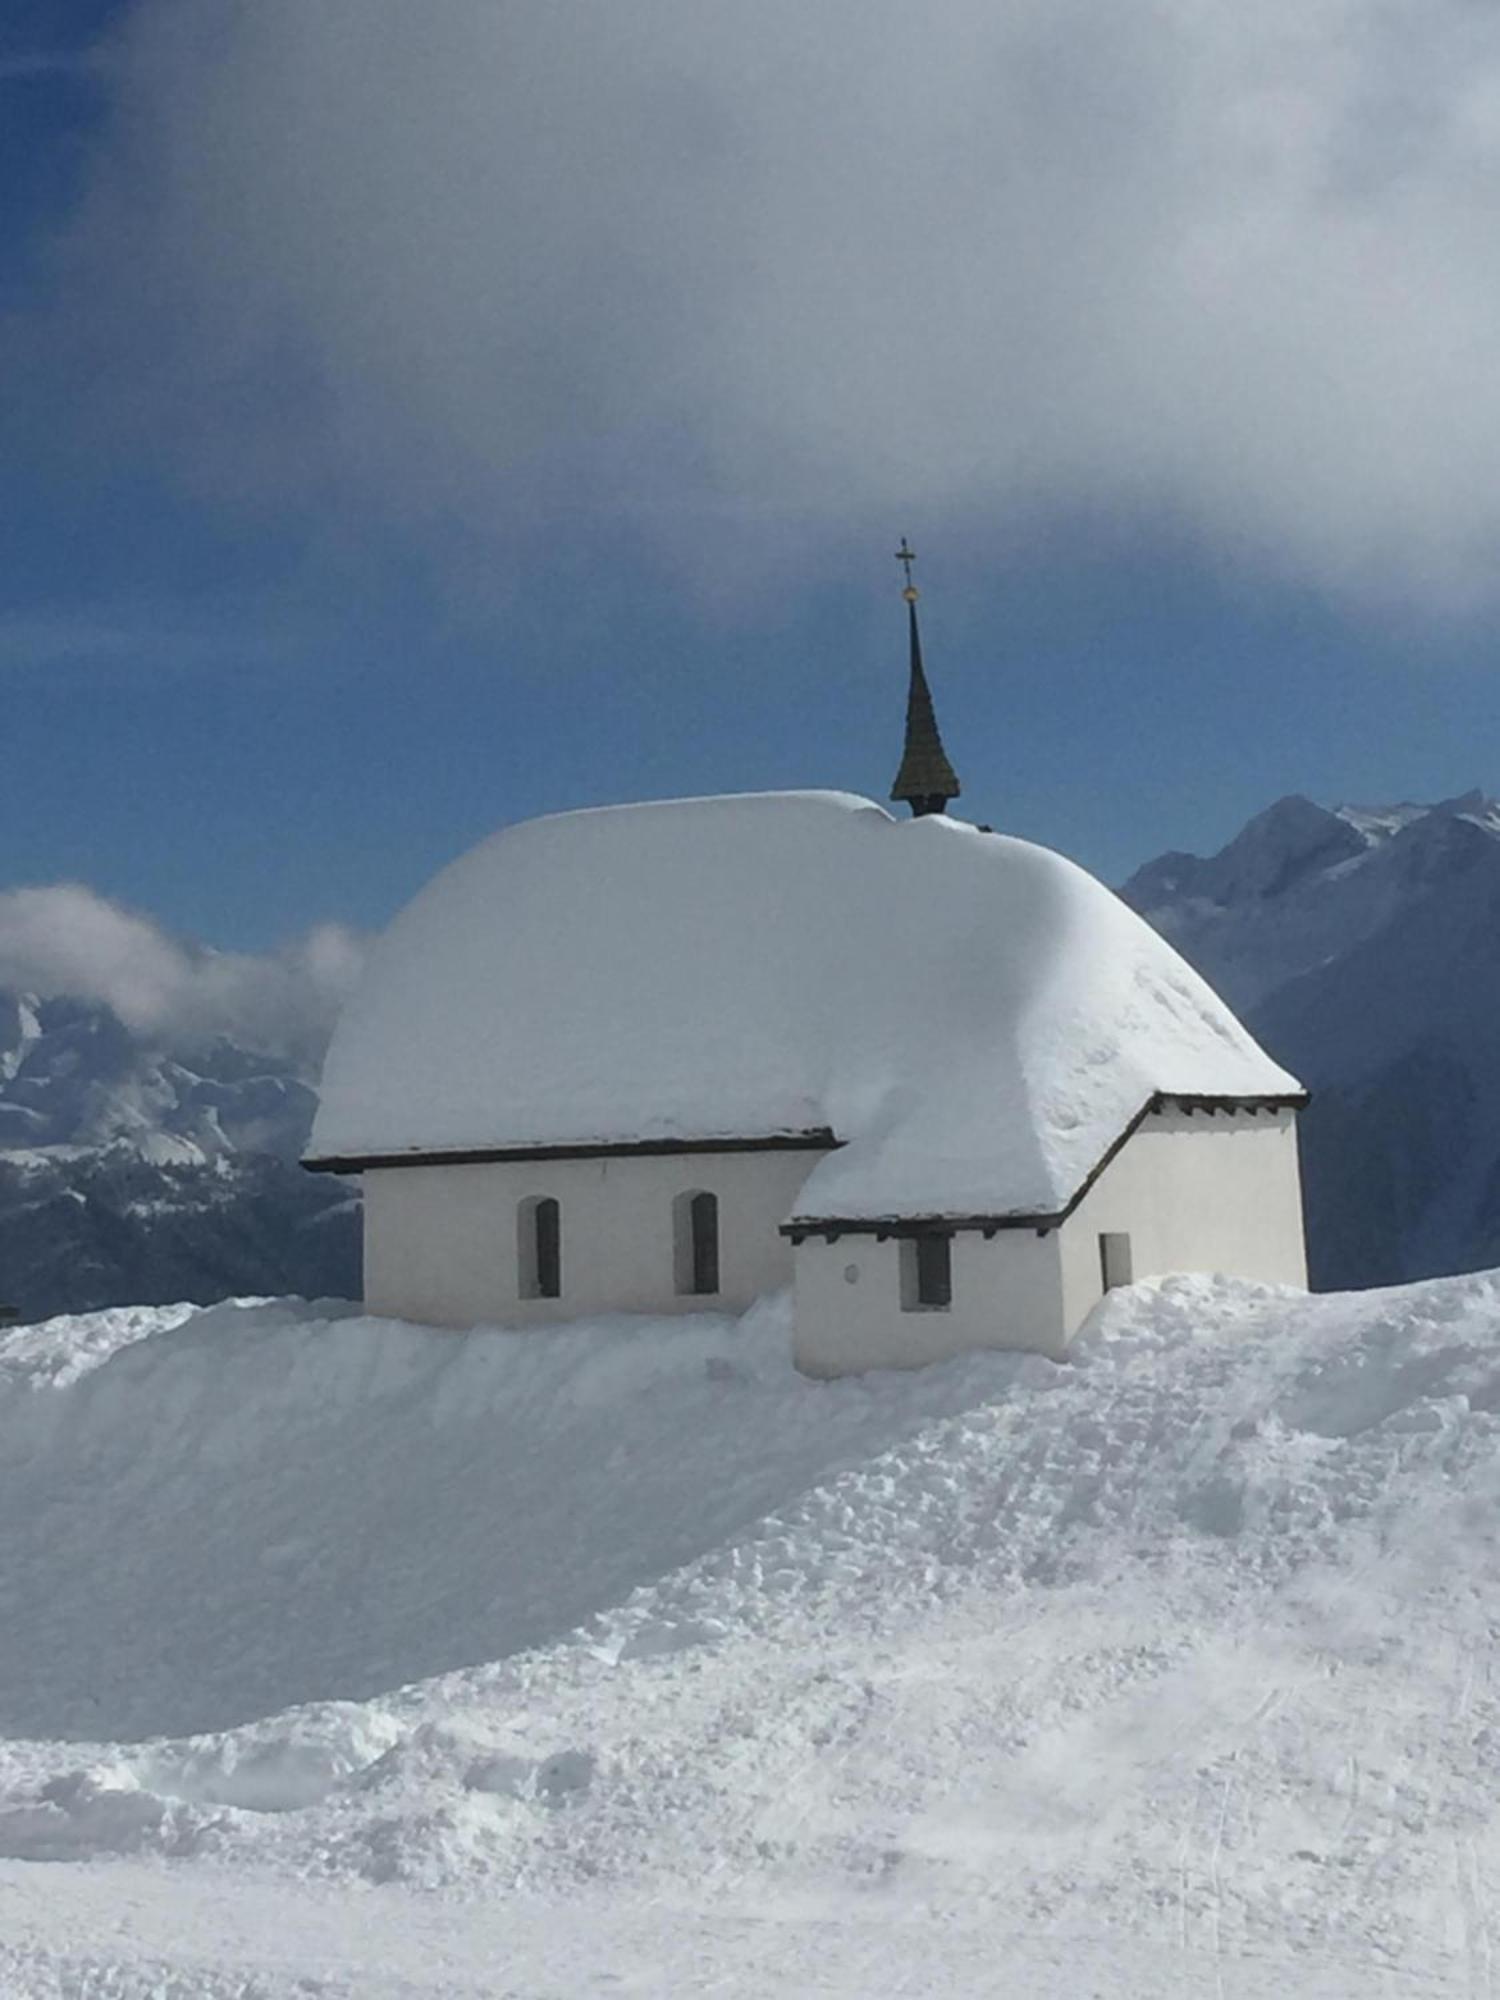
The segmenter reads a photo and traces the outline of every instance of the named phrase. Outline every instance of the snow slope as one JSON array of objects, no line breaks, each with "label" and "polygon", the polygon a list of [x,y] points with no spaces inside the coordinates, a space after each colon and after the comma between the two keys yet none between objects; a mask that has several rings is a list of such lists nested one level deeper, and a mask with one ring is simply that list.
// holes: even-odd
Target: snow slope
[{"label": "snow slope", "polygon": [[770,1301],[742,1321],[603,1322],[552,1335],[445,1335],[281,1305],[93,1316],[0,1339],[0,1994],[412,2000],[419,1995],[1328,1995],[1483,1994],[1492,1990],[1500,1861],[1500,1694],[1491,1671],[1500,1594],[1500,1276],[1349,1297],[1307,1298],[1224,1282],[1178,1279],[1112,1296],[1067,1364],[991,1354],[907,1375],[810,1385],[790,1369],[785,1306]]}]

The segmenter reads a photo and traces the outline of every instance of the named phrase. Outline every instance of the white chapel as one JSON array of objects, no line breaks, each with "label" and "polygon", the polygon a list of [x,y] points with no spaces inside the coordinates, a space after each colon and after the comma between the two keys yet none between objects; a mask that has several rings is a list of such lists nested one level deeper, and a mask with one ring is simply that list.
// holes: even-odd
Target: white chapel
[{"label": "white chapel", "polygon": [[815,1376],[917,1364],[976,1347],[1028,1348],[1059,1356],[1108,1286],[1170,1271],[1212,1271],[1299,1285],[1306,1281],[1295,1119],[1305,1095],[1175,951],[1096,879],[1053,852],[949,817],[959,786],[937,732],[910,583],[907,747],[891,798],[912,808],[907,820],[848,793],[804,792],[680,800],[565,813],[506,828],[448,867],[394,920],[334,1033],[307,1165],[363,1178],[365,1297],[371,1311],[447,1327],[541,1325],[602,1314],[746,1309],[758,1296],[793,1286],[797,1362]]}]

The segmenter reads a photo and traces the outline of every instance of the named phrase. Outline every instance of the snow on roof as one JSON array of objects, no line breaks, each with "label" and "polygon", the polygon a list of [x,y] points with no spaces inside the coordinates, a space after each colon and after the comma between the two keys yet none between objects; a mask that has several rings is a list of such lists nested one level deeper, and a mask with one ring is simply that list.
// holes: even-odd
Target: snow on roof
[{"label": "snow on roof", "polygon": [[1172,948],[1091,875],[1047,849],[938,817],[898,821],[869,800],[809,791],[676,801],[565,813],[506,828],[445,869],[391,924],[338,1026],[327,1059],[310,1157],[328,1159],[545,1146],[771,1137],[830,1128],[844,1146],[818,1160],[797,1205],[803,1215],[1052,1213],[1064,1206],[1153,1094],[1262,1097],[1299,1091]]}]

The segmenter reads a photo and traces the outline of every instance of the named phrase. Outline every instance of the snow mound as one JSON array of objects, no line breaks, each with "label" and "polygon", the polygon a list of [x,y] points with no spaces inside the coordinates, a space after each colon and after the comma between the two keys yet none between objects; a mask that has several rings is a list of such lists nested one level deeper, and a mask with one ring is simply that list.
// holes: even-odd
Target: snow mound
[{"label": "snow mound", "polygon": [[[738,1532],[797,1486],[966,1393],[958,1375],[930,1379],[914,1402],[810,1394],[790,1363],[790,1310],[777,1300],[740,1323],[709,1316],[659,1322],[615,1318],[559,1329],[545,1340],[487,1330],[451,1337],[298,1302],[90,1315],[12,1334],[0,1349],[0,1594],[15,1641],[0,1648],[0,1735],[143,1737],[211,1728],[308,1700],[368,1694],[555,1638],[599,1608]],[[88,1604],[89,1640],[75,1645],[80,1604]],[[741,1448],[725,1460],[724,1425],[736,1428]],[[70,1328],[78,1343],[72,1365],[63,1358]]]},{"label": "snow mound", "polygon": [[[501,1962],[514,1991],[906,1992],[984,1992],[997,1952],[1027,1994],[1484,1992],[1500,1852],[1500,1695],[1492,1665],[1500,1549],[1500,1275],[1362,1295],[1314,1298],[1233,1282],[1178,1278],[1111,1295],[1067,1362],[983,1354],[917,1373],[812,1385],[791,1370],[784,1301],[734,1321],[602,1322],[549,1334],[448,1336],[271,1305],[123,1318],[117,1350],[96,1365],[0,1376],[0,1992],[484,1994]],[[87,1323],[77,1337],[95,1355],[108,1329]]]},{"label": "snow mound", "polygon": [[1092,877],[1051,851],[937,817],[899,823],[868,800],[808,792],[684,801],[561,814],[504,830],[444,871],[393,923],[334,1034],[310,1154],[323,1159],[530,1145],[757,1137],[830,1129],[846,1145],[814,1167],[799,1204],[803,1214],[1056,1212],[1155,1093],[1277,1097],[1298,1092],[1173,949]]}]

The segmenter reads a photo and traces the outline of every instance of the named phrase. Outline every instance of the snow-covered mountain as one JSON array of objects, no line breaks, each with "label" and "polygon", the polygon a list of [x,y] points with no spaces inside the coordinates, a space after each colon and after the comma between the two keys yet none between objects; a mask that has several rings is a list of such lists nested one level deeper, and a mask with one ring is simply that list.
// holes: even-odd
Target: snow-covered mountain
[{"label": "snow-covered mountain", "polygon": [[1482,1268],[1500,1261],[1500,805],[1476,791],[1435,805],[1325,809],[1297,796],[1273,804],[1212,859],[1170,853],[1140,869],[1122,891],[1240,1011],[1271,1054],[1302,1077],[1315,1093],[1302,1125],[1310,1249],[1315,1283],[1340,1287]]},{"label": "snow-covered mountain", "polygon": [[0,1148],[106,1147],[120,1142],[156,1164],[201,1165],[239,1152],[264,1152],[296,1160],[308,1132],[317,1097],[311,1082],[281,1060],[246,1050],[220,1036],[181,1058],[132,1033],[110,1008],[66,997],[47,1000],[24,994],[0,993]]},{"label": "snow-covered mountain", "polygon": [[224,1036],[175,1038],[128,1025],[112,1007],[95,1000],[0,991],[0,1297],[30,1317],[133,1300],[147,1303],[293,1290],[331,1295],[358,1289],[357,1206],[350,1188],[307,1175],[296,1165],[316,1106],[314,1053],[249,1050]]}]

